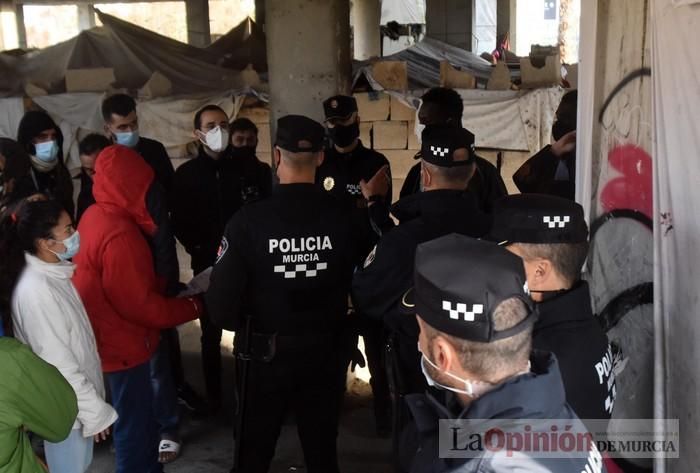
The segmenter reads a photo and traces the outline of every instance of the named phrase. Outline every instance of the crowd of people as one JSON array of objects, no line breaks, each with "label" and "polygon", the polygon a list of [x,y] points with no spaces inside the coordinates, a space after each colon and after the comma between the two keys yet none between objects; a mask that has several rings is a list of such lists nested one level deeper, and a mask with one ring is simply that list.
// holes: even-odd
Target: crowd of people
[{"label": "crowd of people", "polygon": [[[581,206],[573,202],[576,93],[565,94],[553,129],[554,143],[526,162],[513,178],[523,194],[509,196],[498,169],[475,152],[475,136],[462,126],[463,101],[455,90],[434,87],[423,96],[418,116],[423,126],[421,148],[401,190],[399,200],[392,204],[392,178],[388,158],[361,143],[357,103],[352,96],[332,96],[323,103],[325,123],[291,114],[277,120],[272,167],[256,158],[258,129],[249,119],[232,119],[218,105],[206,105],[192,117],[198,153],[175,170],[162,143],[140,135],[136,102],[125,94],[112,95],[103,101],[104,134],[88,134],[79,144],[81,171],[74,179],[65,166],[61,130],[45,111],[27,111],[19,126],[16,140],[0,138],[0,360],[0,465],[1,472],[46,471],[27,438],[31,434],[44,440],[44,458],[50,473],[85,473],[91,464],[94,442],[113,441],[116,473],[155,473],[179,456],[181,447],[179,402],[216,416],[223,409],[221,330],[235,331],[236,396],[234,472],[268,472],[282,425],[294,413],[308,472],[338,473],[337,436],[348,367],[365,362],[357,341],[362,335],[369,369],[377,436],[393,438],[395,471],[605,471],[595,446],[553,459],[485,452],[468,458],[444,456],[440,442],[440,419],[565,419],[585,433],[589,420],[609,420],[616,395],[613,370],[601,368],[611,356],[608,339],[592,314],[588,286],[580,277],[588,249],[588,229]],[[206,402],[185,381],[176,326],[199,319]],[[175,241],[190,255],[192,273],[208,278],[208,290],[194,295],[181,283]],[[81,183],[75,203],[73,182]]]}]

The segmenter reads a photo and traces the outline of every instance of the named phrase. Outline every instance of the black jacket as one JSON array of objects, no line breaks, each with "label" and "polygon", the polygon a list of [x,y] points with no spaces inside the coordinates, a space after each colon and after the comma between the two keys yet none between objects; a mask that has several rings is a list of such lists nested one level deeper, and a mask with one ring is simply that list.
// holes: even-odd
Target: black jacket
[{"label": "black jacket", "polygon": [[337,332],[346,315],[348,294],[356,250],[353,241],[353,226],[348,209],[312,184],[288,184],[276,186],[270,198],[242,207],[227,225],[221,245],[220,255],[214,267],[206,297],[207,308],[213,322],[220,327],[229,330],[239,330],[244,327],[246,314],[252,316],[253,331],[260,333],[276,333],[281,336],[331,335]]},{"label": "black jacket", "polygon": [[352,294],[354,307],[361,313],[383,322],[394,335],[394,348],[401,373],[398,389],[403,393],[422,392],[425,386],[419,363],[420,357],[416,346],[418,338],[418,327],[415,317],[399,313],[398,306],[404,293],[413,285],[414,259],[417,246],[422,243],[452,233],[458,233],[473,237],[481,237],[487,232],[491,224],[490,217],[480,211],[472,194],[464,191],[446,190],[435,190],[411,195],[400,200],[392,208],[392,214],[401,222],[398,226],[383,234],[378,243],[361,268],[353,276]]},{"label": "black jacket", "polygon": [[28,177],[31,181],[31,192],[24,192],[29,195],[22,196],[24,197],[36,193],[41,193],[46,195],[51,199],[58,201],[72,218],[75,214],[75,208],[73,198],[73,185],[72,178],[69,171],[63,163],[59,162],[53,170],[48,172],[40,172],[32,168]]},{"label": "black jacket", "polygon": [[172,197],[174,173],[174,167],[165,148],[160,142],[144,137],[140,137],[135,149],[153,169],[155,174],[155,179],[160,185],[166,193],[168,201],[168,208],[170,208],[170,204]]},{"label": "black jacket", "polygon": [[[411,195],[398,201],[392,208],[392,214],[401,222],[398,226],[384,233],[372,253],[365,262],[364,267],[356,272],[353,278],[353,300],[355,305],[363,313],[391,324],[396,317],[396,307],[405,291],[412,286],[415,250],[419,244],[451,233],[458,233],[474,237],[481,237],[489,230],[490,218],[479,210],[473,196],[468,192],[449,190],[435,190]],[[417,331],[410,330],[411,335],[417,335]],[[405,320],[405,315],[397,317]]]},{"label": "black jacket", "polygon": [[79,174],[80,184],[80,191],[77,199],[76,216],[76,222],[77,224],[88,207],[95,203],[95,200],[92,193],[93,181],[91,177],[82,172]]},{"label": "black jacket", "polygon": [[[490,214],[494,202],[502,197],[508,195],[507,188],[496,167],[487,160],[477,156],[476,159],[476,169],[474,174],[467,187],[467,191],[472,192],[476,198],[478,204],[482,211]],[[420,162],[410,169],[400,192],[400,198],[420,192]]]},{"label": "black jacket", "polygon": [[558,360],[566,393],[567,401],[581,419],[610,419],[616,393],[615,376],[612,371],[612,352],[606,334],[592,313],[588,284],[582,281],[569,291],[538,304],[539,317],[534,327],[533,348],[554,352]]},{"label": "black jacket", "polygon": [[[537,193],[557,196],[571,200],[575,199],[575,177],[576,167],[575,160],[576,152],[569,153],[562,159],[555,156],[551,150],[551,146],[547,145],[522,165],[513,176],[514,183],[522,193]],[[557,169],[561,163],[562,167],[558,176]]]},{"label": "black jacket", "polygon": [[[367,205],[360,188],[360,180],[370,180],[382,166],[390,164],[385,156],[375,151],[364,147],[360,141],[357,146],[351,153],[340,153],[333,147],[326,149],[324,161],[317,171],[316,176],[316,182],[319,188],[340,200],[346,205],[354,209],[353,220],[363,224],[362,228],[356,229],[356,234],[361,247],[361,257],[366,256],[375,244],[382,229],[375,226],[371,222],[376,222],[381,225],[387,219],[380,217],[374,217],[370,219]],[[392,190],[390,185],[385,205],[380,207],[374,206],[375,210],[386,209],[391,200]]]},{"label": "black jacket", "polygon": [[[506,451],[486,451],[471,458],[440,458],[439,437],[439,420],[444,419],[552,419],[563,420],[573,427],[571,431],[574,435],[587,433],[585,427],[567,403],[556,359],[550,353],[534,351],[531,357],[531,372],[515,377],[477,399],[465,408],[457,402],[455,396],[448,392],[440,393],[446,401],[442,403],[430,394],[413,394],[406,398],[415,423],[404,436],[401,448],[402,464],[412,473],[433,473],[450,472],[461,473],[476,472],[481,473],[522,471],[527,472],[578,473],[582,471],[605,471],[600,454],[593,443],[591,450],[581,453],[573,452],[562,458],[539,458],[521,452],[510,457]],[[464,444],[451,445],[448,440],[447,448],[462,448]],[[445,432],[449,440],[454,439],[449,432]],[[587,464],[595,468],[587,470]]]},{"label": "black jacket", "polygon": [[192,257],[191,266],[195,274],[200,272],[215,263],[218,247],[224,232],[226,224],[247,199],[257,200],[269,196],[271,188],[271,176],[270,167],[253,157],[244,159],[240,158],[232,159],[227,151],[220,159],[215,160],[208,156],[201,147],[198,156],[180,166],[175,173],[173,192],[172,218],[175,235]]}]

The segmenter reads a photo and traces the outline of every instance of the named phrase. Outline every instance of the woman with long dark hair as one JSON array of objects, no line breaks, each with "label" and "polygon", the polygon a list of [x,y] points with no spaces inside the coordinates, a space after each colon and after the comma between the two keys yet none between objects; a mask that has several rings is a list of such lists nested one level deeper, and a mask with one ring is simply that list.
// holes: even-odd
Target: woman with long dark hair
[{"label": "woman with long dark hair", "polygon": [[70,436],[60,443],[45,442],[45,453],[51,473],[84,473],[92,461],[93,439],[98,442],[107,438],[110,426],[118,419],[115,410],[104,401],[105,392],[100,360],[97,352],[94,334],[81,300],[71,280],[76,266],[69,261],[79,251],[79,235],[73,227],[72,219],[59,203],[52,201],[24,201],[14,209],[6,210],[0,219],[0,312],[11,313],[15,337],[30,347],[37,355],[57,368],[74,389],[78,400],[78,414]]}]

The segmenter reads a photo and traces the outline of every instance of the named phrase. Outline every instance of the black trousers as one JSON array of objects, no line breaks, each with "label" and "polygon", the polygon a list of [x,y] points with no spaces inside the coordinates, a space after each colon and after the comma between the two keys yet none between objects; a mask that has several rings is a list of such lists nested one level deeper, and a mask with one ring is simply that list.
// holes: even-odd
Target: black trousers
[{"label": "black trousers", "polygon": [[176,388],[179,388],[185,384],[184,368],[182,363],[182,359],[179,335],[176,328],[170,328],[168,329],[161,330],[161,338],[167,345],[167,352],[169,356],[169,363],[172,371],[172,375]]},{"label": "black trousers", "polygon": [[400,335],[394,337],[398,364],[401,375],[401,390],[403,395],[416,393],[420,394],[424,392],[428,387],[420,365],[421,355],[417,348],[417,339],[413,339],[405,336]]},{"label": "black trousers", "polygon": [[337,347],[332,340],[321,345],[302,347],[292,350],[278,350],[273,360],[269,362],[251,361],[249,366],[244,414],[243,431],[235,433],[242,436],[239,473],[266,473],[269,469],[281,428],[289,412],[295,413],[298,430],[308,473],[335,473],[339,471],[336,446],[339,414],[338,371]]},{"label": "black trousers", "polygon": [[222,330],[211,322],[206,312],[200,317],[201,337],[202,363],[203,372],[208,399],[210,403],[217,405],[221,405],[222,389],[222,358],[220,345],[222,337]]},{"label": "black trousers", "polygon": [[361,315],[361,325],[360,332],[364,339],[365,353],[369,370],[371,376],[370,380],[373,396],[373,402],[375,419],[378,427],[386,427],[390,425],[391,417],[391,400],[385,360],[386,345],[388,340],[387,333],[382,323]]}]

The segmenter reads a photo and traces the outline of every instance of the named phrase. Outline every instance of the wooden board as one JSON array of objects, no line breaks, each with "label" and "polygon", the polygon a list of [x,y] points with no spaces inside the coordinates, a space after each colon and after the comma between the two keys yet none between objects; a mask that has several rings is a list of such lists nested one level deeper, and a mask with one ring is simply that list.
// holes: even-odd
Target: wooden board
[{"label": "wooden board", "polygon": [[467,72],[461,71],[451,66],[448,61],[440,61],[440,86],[457,89],[472,89],[476,88],[476,78]]},{"label": "wooden board", "polygon": [[384,88],[388,90],[393,90],[404,91],[408,89],[408,81],[407,66],[406,62],[400,61],[379,61],[372,64],[372,77]]}]

